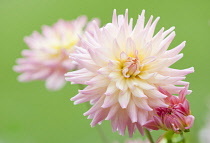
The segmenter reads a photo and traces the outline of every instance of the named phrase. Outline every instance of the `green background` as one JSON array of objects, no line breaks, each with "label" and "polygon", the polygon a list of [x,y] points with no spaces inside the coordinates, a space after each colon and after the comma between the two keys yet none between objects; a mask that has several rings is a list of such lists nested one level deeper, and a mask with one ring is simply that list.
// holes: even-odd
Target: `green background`
[{"label": "green background", "polygon": [[[36,0],[0,0],[0,51],[1,49],[0,63],[0,143],[102,143],[96,128],[90,128],[90,121],[82,114],[87,110],[85,104],[75,105],[68,99],[77,93],[77,86],[68,84],[64,88],[59,91],[53,92],[48,91],[44,86],[44,82],[40,81],[25,83],[19,83],[16,79],[18,75],[12,69],[16,59],[21,57],[20,51],[27,48],[23,41],[23,37],[29,35],[35,30],[40,31],[42,25],[51,25],[59,19],[71,20],[81,15],[87,15],[90,19],[96,17],[100,18],[102,25],[111,21],[113,9],[117,9],[118,14],[124,13],[125,9],[129,8],[129,17],[133,17],[136,21],[137,15],[141,13],[142,9],[146,9],[146,15],[147,19],[152,15],[161,17],[157,29],[158,30],[162,27],[168,28],[175,25],[176,36],[171,46],[171,49],[186,39],[187,43],[182,53],[184,53],[184,58],[172,66],[181,69],[187,68],[193,66],[195,67],[195,73],[188,75],[186,80],[191,83],[190,88],[194,92],[187,97],[191,104],[191,110],[196,119],[193,127],[190,133],[186,134],[187,139],[189,143],[199,143],[198,138],[199,130],[205,125],[205,121],[208,116],[208,105],[210,102],[210,92],[209,90],[210,74],[210,1],[208,0],[114,0]],[[110,141],[118,140],[121,142],[129,136],[122,137],[116,133],[112,133],[109,121],[106,121],[101,125]],[[155,131],[151,133],[157,137],[161,132]],[[133,137],[137,138],[141,136],[137,131]]]}]

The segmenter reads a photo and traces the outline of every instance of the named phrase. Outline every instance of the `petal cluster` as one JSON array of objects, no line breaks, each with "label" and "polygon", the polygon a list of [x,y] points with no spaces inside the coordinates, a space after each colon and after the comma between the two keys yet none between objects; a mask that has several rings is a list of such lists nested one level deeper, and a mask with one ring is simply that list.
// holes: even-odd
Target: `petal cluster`
[{"label": "petal cluster", "polygon": [[167,96],[158,90],[160,86],[172,94],[177,94],[184,87],[176,85],[185,85],[189,82],[182,81],[187,74],[191,73],[195,70],[192,68],[181,70],[170,68],[171,65],[181,59],[183,55],[178,53],[185,47],[185,42],[170,50],[167,50],[175,36],[174,27],[173,27],[165,31],[163,27],[156,35],[154,33],[159,17],[153,21],[153,16],[151,16],[148,22],[145,22],[145,11],[143,10],[137,21],[136,25],[133,28],[133,19],[128,20],[128,13],[127,9],[125,15],[117,15],[115,10],[114,10],[112,22],[105,25],[104,27],[100,28],[95,23],[92,33],[86,33],[86,39],[83,39],[81,46],[77,48],[77,52],[71,55],[74,61],[78,63],[82,68],[76,71],[70,72],[65,75],[67,81],[70,81],[74,84],[85,84],[88,86],[84,89],[79,91],[77,95],[70,100],[75,101],[76,104],[90,101],[92,108],[83,114],[90,119],[92,119],[91,126],[94,126],[104,120],[111,120],[112,127],[113,131],[117,131],[123,136],[127,127],[129,134],[131,137],[136,129],[138,129],[142,135],[143,133],[142,125],[152,118],[154,108],[159,107],[168,107],[164,100]]},{"label": "petal cluster", "polygon": [[165,98],[166,103],[169,105],[167,108],[163,107],[158,107],[154,109],[155,113],[152,120],[149,121],[143,126],[149,129],[157,130],[160,129],[168,131],[172,130],[173,131],[176,133],[180,133],[184,131],[184,132],[189,131],[189,130],[192,126],[194,122],[194,117],[190,112],[189,102],[187,101],[185,96],[188,88],[188,86],[186,86],[185,89],[181,90],[179,94],[179,96],[174,96],[167,92],[162,89],[159,90],[164,94],[167,95],[167,98]]},{"label": "petal cluster", "polygon": [[[14,67],[14,71],[22,73],[18,79],[21,81],[42,80],[46,80],[46,86],[48,89],[55,90],[60,89],[65,83],[64,74],[70,70],[77,69],[77,63],[73,62],[71,58],[69,58],[69,54],[75,51],[75,46],[80,45],[80,40],[79,35],[82,36],[84,32],[83,29],[87,23],[87,19],[84,15],[75,19],[77,20],[69,21],[60,20],[51,27],[49,26],[43,26],[42,31],[42,35],[35,31],[32,35],[27,37],[24,39],[29,48],[29,49],[22,51],[23,58],[17,60],[18,65]],[[90,32],[91,26],[91,21],[87,26],[86,30]]]}]

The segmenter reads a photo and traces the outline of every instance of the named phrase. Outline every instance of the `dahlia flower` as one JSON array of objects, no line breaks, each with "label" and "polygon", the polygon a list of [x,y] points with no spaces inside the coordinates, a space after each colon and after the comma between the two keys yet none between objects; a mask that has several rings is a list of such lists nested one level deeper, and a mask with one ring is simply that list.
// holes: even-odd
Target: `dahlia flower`
[{"label": "dahlia flower", "polygon": [[189,131],[189,130],[192,126],[194,122],[194,117],[190,112],[189,102],[187,101],[185,96],[187,92],[188,86],[186,86],[185,89],[181,90],[179,94],[179,96],[174,96],[167,92],[162,89],[159,90],[164,94],[167,95],[167,98],[165,98],[165,103],[169,105],[168,107],[158,107],[154,109],[155,115],[154,115],[152,120],[149,121],[143,126],[149,129],[156,130],[160,129],[168,131],[172,131],[176,133],[180,133],[184,131],[184,132]]},{"label": "dahlia flower", "polygon": [[142,126],[152,117],[153,108],[160,107],[168,107],[164,100],[167,96],[158,90],[159,86],[171,93],[177,94],[184,87],[176,86],[177,85],[184,85],[188,83],[183,80],[187,74],[191,73],[195,70],[192,68],[181,70],[169,68],[172,64],[179,60],[184,55],[179,53],[185,45],[185,42],[170,50],[167,49],[175,36],[174,27],[173,27],[165,31],[163,27],[155,36],[154,31],[159,18],[158,16],[152,23],[153,16],[151,16],[145,27],[144,9],[139,17],[135,26],[133,29],[133,19],[131,18],[128,24],[128,13],[127,9],[125,15],[119,15],[118,18],[114,9],[112,22],[105,25],[104,27],[100,28],[95,24],[92,34],[86,33],[87,38],[82,40],[82,44],[72,56],[73,60],[81,66],[81,69],[76,71],[70,72],[65,75],[67,81],[71,81],[74,84],[85,84],[88,86],[84,89],[79,91],[77,95],[71,99],[76,104],[90,101],[92,108],[83,115],[88,116],[89,119],[93,119],[90,126],[94,126],[104,120],[111,120],[112,127],[113,131],[118,131],[120,135],[124,135],[127,127],[128,129],[129,135],[132,136],[136,128],[143,134],[143,130]]},{"label": "dahlia flower", "polygon": [[[47,81],[46,82],[46,86],[48,89],[55,90],[59,89],[64,86],[65,82],[64,74],[70,70],[77,69],[77,64],[69,58],[69,54],[75,51],[75,46],[80,44],[80,40],[79,35],[83,34],[83,29],[86,24],[86,16],[82,16],[72,21],[68,21],[60,20],[51,27],[47,26],[43,26],[42,31],[42,35],[35,31],[32,35],[27,37],[24,39],[26,43],[30,49],[26,50],[23,50],[22,54],[24,57],[17,60],[18,65],[14,67],[14,71],[22,73],[19,77],[19,81],[43,80]],[[86,30],[89,31],[91,30],[91,23],[89,23]]]}]

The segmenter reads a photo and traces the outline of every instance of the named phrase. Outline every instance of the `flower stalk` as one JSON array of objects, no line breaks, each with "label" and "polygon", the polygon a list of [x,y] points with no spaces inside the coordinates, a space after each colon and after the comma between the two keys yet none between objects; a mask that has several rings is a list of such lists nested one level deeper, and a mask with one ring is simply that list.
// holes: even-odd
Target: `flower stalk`
[{"label": "flower stalk", "polygon": [[151,134],[149,130],[145,129],[144,130],[147,137],[150,142],[150,143],[154,143],[154,141]]},{"label": "flower stalk", "polygon": [[186,143],[183,133],[183,131],[180,135],[181,137],[181,141],[182,143]]},{"label": "flower stalk", "polygon": [[183,132],[179,133],[181,134],[176,134],[171,130],[172,131],[168,131],[164,133],[164,134],[159,137],[156,143],[164,143],[162,142],[166,143],[164,142],[171,143],[186,143],[186,140],[185,140]]},{"label": "flower stalk", "polygon": [[104,142],[102,143],[109,143],[109,141],[102,128],[100,125],[97,125],[96,128],[100,136],[102,141]]}]

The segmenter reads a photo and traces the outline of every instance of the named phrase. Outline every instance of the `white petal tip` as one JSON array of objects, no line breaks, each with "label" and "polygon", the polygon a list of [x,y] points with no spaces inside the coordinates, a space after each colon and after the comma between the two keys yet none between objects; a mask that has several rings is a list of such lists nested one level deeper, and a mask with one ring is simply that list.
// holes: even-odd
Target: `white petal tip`
[{"label": "white petal tip", "polygon": [[145,14],[145,10],[143,8],[141,15],[144,15]]},{"label": "white petal tip", "polygon": [[110,93],[103,93],[107,96],[113,95]]},{"label": "white petal tip", "polygon": [[191,67],[190,69],[193,73],[195,71],[194,68],[195,67]]},{"label": "white petal tip", "polygon": [[128,105],[120,105],[122,109],[125,109],[127,106]]},{"label": "white petal tip", "polygon": [[80,104],[76,101],[75,100],[74,105]]},{"label": "white petal tip", "polygon": [[95,125],[90,124],[90,125],[92,129]]},{"label": "white petal tip", "polygon": [[133,120],[132,123],[137,123],[138,122],[137,119],[135,120]]},{"label": "white petal tip", "polygon": [[109,107],[105,104],[104,104],[100,107],[104,108],[108,108]]}]

